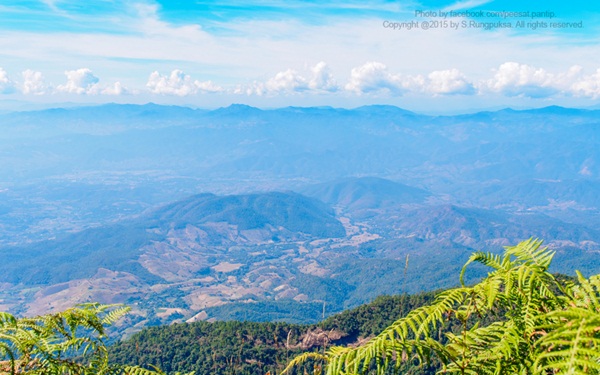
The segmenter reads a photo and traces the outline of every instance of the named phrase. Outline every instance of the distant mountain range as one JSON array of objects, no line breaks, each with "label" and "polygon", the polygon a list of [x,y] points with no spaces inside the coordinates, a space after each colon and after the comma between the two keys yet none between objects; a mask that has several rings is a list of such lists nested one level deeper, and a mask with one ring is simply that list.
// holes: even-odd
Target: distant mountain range
[{"label": "distant mountain range", "polygon": [[382,293],[403,293],[454,285],[456,271],[474,249],[496,250],[531,236],[544,238],[557,252],[556,270],[599,272],[600,204],[597,193],[600,186],[600,111],[550,107],[526,111],[504,110],[452,116],[426,116],[390,106],[367,106],[349,110],[326,107],[263,110],[238,104],[212,111],[169,106],[110,105],[4,114],[0,116],[0,247],[4,262],[0,275],[2,309],[29,314],[51,311],[84,301],[125,302],[135,306],[133,324],[143,325],[226,317],[228,304],[238,310],[253,303],[277,303],[302,307],[325,303],[329,312],[363,303]]},{"label": "distant mountain range", "polygon": [[557,271],[572,272],[574,268],[595,272],[600,271],[600,262],[596,261],[600,240],[600,231],[533,212],[527,213],[441,204],[427,191],[380,178],[348,178],[301,189],[335,206],[337,213],[324,202],[292,192],[274,192],[223,196],[200,194],[151,210],[135,218],[66,235],[58,239],[0,249],[4,262],[0,273],[3,307],[12,311],[31,314],[63,309],[75,303],[90,301],[133,304],[138,326],[187,320],[192,321],[223,317],[240,310],[255,311],[259,303],[273,302],[272,308],[286,315],[289,307],[309,304],[301,308],[313,314],[315,303],[325,303],[330,313],[366,302],[378,295],[436,289],[457,284],[454,275],[474,249],[496,250],[537,234],[559,250]]},{"label": "distant mountain range", "polygon": [[[174,198],[183,198],[201,191],[227,193],[289,189],[351,176],[371,176],[393,179],[434,192],[449,192],[454,197],[470,184],[495,184],[499,186],[537,180],[585,181],[596,180],[599,172],[597,141],[600,136],[597,127],[599,111],[580,110],[555,107],[525,111],[506,110],[455,116],[425,116],[388,106],[368,106],[351,110],[322,107],[267,110],[238,105],[211,111],[151,104],[141,105],[112,105],[95,106],[0,115],[0,139],[3,186],[30,204],[43,205],[39,200],[27,200],[33,186],[36,190],[33,194],[44,199],[45,193],[75,182],[82,188],[93,190],[98,186],[108,189],[127,188],[144,192],[132,202],[138,210],[158,202],[167,203]],[[113,215],[124,212],[114,207]]]},{"label": "distant mountain range", "polygon": [[[251,195],[229,196],[217,196],[210,194],[203,194],[159,208],[139,218],[104,227],[89,229],[54,240],[14,248],[10,247],[0,250],[7,262],[0,272],[0,282],[39,284],[63,282],[82,277],[92,277],[101,266],[115,271],[134,271],[140,267],[134,262],[140,254],[140,248],[161,240],[166,240],[171,233],[196,228],[198,237],[195,242],[224,246],[247,242],[255,243],[341,237],[345,235],[344,227],[335,218],[331,209],[320,202],[294,193],[265,193]],[[30,268],[37,272],[18,272]],[[23,255],[19,257],[9,256],[16,253]]]},{"label": "distant mountain range", "polygon": [[281,232],[295,233],[314,238],[320,238],[341,237],[345,235],[344,227],[335,218],[332,210],[321,202],[292,192],[284,193],[272,192],[258,194],[227,196],[216,196],[212,194],[202,194],[162,207],[149,215],[150,220],[163,227],[166,222],[175,228],[183,228],[189,225],[199,226],[210,223],[226,223],[237,227],[239,231],[252,230],[269,230],[274,233]]},{"label": "distant mountain range", "polygon": [[298,190],[303,194],[317,198],[326,203],[335,206],[342,207],[347,210],[352,211],[371,209],[394,208],[404,204],[419,203],[423,203],[432,194],[424,190],[412,187],[381,178],[373,177],[366,177],[362,178],[347,178],[336,181],[309,186]]}]

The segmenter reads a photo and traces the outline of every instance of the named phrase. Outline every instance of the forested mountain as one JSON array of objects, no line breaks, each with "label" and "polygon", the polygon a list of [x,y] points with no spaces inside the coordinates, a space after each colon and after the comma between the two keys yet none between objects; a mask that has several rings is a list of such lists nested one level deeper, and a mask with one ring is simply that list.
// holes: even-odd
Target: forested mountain
[{"label": "forested mountain", "polygon": [[[127,334],[146,326],[176,322],[232,318],[262,321],[315,322],[325,315],[367,302],[379,295],[429,290],[456,285],[455,274],[473,250],[501,251],[502,247],[530,237],[542,237],[557,253],[554,270],[569,273],[577,268],[589,274],[600,271],[600,208],[597,197],[600,156],[597,145],[600,132],[598,111],[552,107],[524,111],[506,110],[451,116],[427,116],[388,106],[369,106],[353,109],[293,107],[267,110],[238,105],[211,111],[169,106],[113,105],[4,114],[0,117],[0,252],[6,260],[0,272],[0,308],[19,314],[35,314],[61,310],[81,301],[124,302],[133,306]],[[483,275],[475,269],[471,278]]]},{"label": "forested mountain", "polygon": [[252,374],[279,373],[292,357],[306,351],[319,350],[334,344],[352,344],[377,334],[392,322],[409,311],[432,301],[435,293],[424,293],[416,295],[393,296],[381,296],[372,302],[333,316],[317,324],[307,325],[290,324],[282,322],[221,321],[212,323],[200,322],[148,328],[126,340],[118,343],[110,348],[111,359],[116,362],[142,366],[155,365],[168,372],[183,372],[196,371],[196,375],[209,374],[228,374],[235,373]]},{"label": "forested mountain", "polygon": [[224,194],[303,189],[308,186],[344,178],[366,176],[384,178],[445,197],[455,203],[515,210],[532,210],[559,215],[568,210],[569,219],[598,223],[598,206],[593,197],[599,173],[598,128],[598,111],[554,107],[523,111],[505,110],[453,116],[426,116],[387,106],[368,106],[355,109],[317,108],[287,108],[264,110],[238,105],[211,111],[172,106],[111,104],[101,106],[0,114],[0,161],[2,179],[0,183],[0,243],[14,244],[43,239],[116,220],[202,192]]},{"label": "forested mountain", "polygon": [[[460,274],[461,286],[447,290],[414,296],[380,297],[372,303],[334,316],[316,325],[302,326],[279,323],[255,323],[234,321],[210,323],[205,322],[148,329],[112,347],[113,360],[138,366],[153,366],[157,364],[171,371],[194,371],[201,374],[241,373],[245,374],[323,372],[338,374],[362,371],[384,373],[431,374],[449,371],[474,373],[487,372],[598,373],[597,351],[600,341],[597,336],[598,300],[600,281],[597,275],[586,278],[579,273],[576,279],[552,274],[548,270],[555,253],[542,245],[542,241],[531,239],[506,248],[503,254],[484,252],[473,253]],[[475,263],[487,267],[490,273],[474,286],[462,283],[465,269]]]},{"label": "forested mountain", "polygon": [[308,196],[314,197],[333,206],[339,207],[354,213],[361,210],[378,209],[392,209],[404,204],[419,203],[424,203],[432,194],[424,190],[416,188],[381,178],[373,177],[364,177],[362,178],[347,178],[332,182],[328,182],[310,186],[299,189],[300,192]]},{"label": "forested mountain", "polygon": [[[112,224],[83,230],[57,239],[0,249],[6,261],[0,272],[0,282],[4,283],[3,304],[12,311],[29,315],[61,310],[81,302],[126,303],[134,307],[125,329],[129,334],[145,326],[187,321],[230,319],[261,321],[316,322],[323,316],[367,302],[379,295],[429,290],[456,285],[455,275],[473,250],[487,248],[498,252],[502,246],[539,234],[546,236],[550,245],[558,250],[556,271],[571,272],[576,268],[595,273],[600,267],[594,248],[600,241],[600,232],[586,226],[565,222],[536,212],[517,212],[460,206],[440,202],[439,198],[422,190],[379,178],[352,178],[308,188],[325,200],[336,198],[334,209],[319,200],[291,192],[276,192],[220,196],[206,193],[197,195],[153,209],[141,215]],[[484,275],[475,270],[471,278]],[[26,268],[36,272],[18,272]]]},{"label": "forested mountain", "polygon": [[[292,286],[297,268],[287,266],[309,252],[300,249],[300,244],[322,239],[343,240],[346,234],[344,227],[334,216],[333,210],[320,201],[291,192],[222,196],[202,194],[158,208],[138,217],[107,226],[88,229],[56,239],[15,247],[4,247],[0,252],[7,260],[0,273],[0,280],[7,288],[5,303],[13,303],[12,309],[23,309],[28,314],[63,309],[75,303],[96,300],[142,304],[138,313],[146,315],[149,308],[153,317],[165,308],[169,311],[162,317],[179,316],[184,310],[188,320],[205,308],[236,300],[260,300],[272,295],[290,299],[299,294],[298,288]],[[271,259],[282,259],[273,266],[269,265]],[[35,272],[18,272],[26,268]]]}]

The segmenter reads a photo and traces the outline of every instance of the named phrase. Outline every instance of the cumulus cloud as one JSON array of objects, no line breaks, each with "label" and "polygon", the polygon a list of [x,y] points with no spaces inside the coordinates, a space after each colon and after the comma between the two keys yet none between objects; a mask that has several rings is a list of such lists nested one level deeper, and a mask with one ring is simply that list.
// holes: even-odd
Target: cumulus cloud
[{"label": "cumulus cloud", "polygon": [[255,94],[260,96],[264,95],[291,94],[309,91],[313,93],[334,92],[338,90],[338,85],[325,62],[321,62],[310,68],[309,74],[303,74],[291,69],[279,72],[274,76],[265,82],[254,82],[250,87],[244,88],[240,86],[233,92],[238,93],[245,93],[249,95]]},{"label": "cumulus cloud", "polygon": [[146,86],[153,94],[161,94],[183,96],[194,94],[199,92],[206,93],[214,93],[224,91],[221,87],[216,85],[211,81],[201,82],[197,80],[193,80],[189,75],[187,75],[182,71],[177,69],[172,71],[169,76],[163,75],[156,71],[151,74],[146,85]]},{"label": "cumulus cloud", "polygon": [[319,62],[303,74],[293,69],[289,69],[280,72],[268,80],[261,82],[255,82],[248,86],[238,86],[233,92],[238,94],[257,95],[266,95],[289,94],[307,92],[312,94],[317,93],[336,93],[342,88],[348,91],[359,95],[366,94],[383,94],[402,95],[409,92],[439,95],[474,94],[476,91],[473,83],[469,81],[465,75],[456,69],[437,71],[431,72],[428,76],[418,75],[403,75],[391,73],[384,64],[377,62],[369,62],[361,66],[353,68],[348,82],[342,86],[337,83],[327,64],[323,62]]},{"label": "cumulus cloud", "polygon": [[438,95],[469,95],[477,93],[473,84],[469,81],[465,75],[456,69],[450,69],[430,72],[426,77],[422,75],[403,75],[390,73],[384,64],[377,62],[370,62],[359,67],[352,69],[350,80],[345,86],[346,90],[359,94],[385,92],[397,95],[402,95],[408,93],[420,93]]},{"label": "cumulus cloud", "polygon": [[14,82],[10,79],[7,72],[2,68],[0,68],[0,94],[9,94],[14,92],[15,90],[15,86]]},{"label": "cumulus cloud", "polygon": [[65,84],[57,86],[56,90],[57,92],[78,94],[93,94],[97,93],[99,89],[98,85],[99,79],[94,75],[90,69],[86,68],[81,68],[76,70],[64,71],[68,81]]},{"label": "cumulus cloud", "polygon": [[195,81],[196,86],[198,87],[198,91],[204,93],[214,93],[223,92],[224,90],[222,87],[215,84],[211,81],[207,81],[202,81],[204,82]]},{"label": "cumulus cloud", "polygon": [[338,90],[338,85],[330,71],[329,67],[326,63],[321,61],[313,67],[311,69],[312,76],[308,83],[309,88],[313,90],[329,92],[334,92]]},{"label": "cumulus cloud", "polygon": [[[131,92],[118,81],[108,86],[99,84],[100,79],[94,75],[90,69],[86,68],[81,68],[76,70],[64,71],[68,81],[64,84],[57,86],[55,92],[82,95],[95,95],[99,94],[104,95],[119,95],[128,94]],[[41,73],[37,72],[29,72],[28,75],[30,77],[29,81],[33,84],[36,83],[40,85],[43,84]],[[24,76],[25,82],[28,82],[25,78],[25,71]],[[38,90],[43,87],[39,85]],[[26,86],[24,85],[24,91]]]},{"label": "cumulus cloud", "polygon": [[422,77],[403,77],[398,74],[394,74],[390,73],[384,64],[377,62],[369,62],[359,67],[351,69],[351,76],[349,81],[345,86],[346,90],[359,94],[370,93],[385,92],[400,95],[417,86],[422,86]]},{"label": "cumulus cloud", "polygon": [[594,74],[585,76],[581,76],[571,85],[570,89],[573,94],[577,96],[583,96],[590,97],[597,100],[600,96],[600,69],[597,69]]},{"label": "cumulus cloud", "polygon": [[268,93],[284,93],[299,92],[304,91],[308,89],[308,83],[306,79],[297,72],[291,69],[285,70],[287,71],[277,73],[274,77],[270,79],[265,83],[264,88]]},{"label": "cumulus cloud", "polygon": [[476,91],[472,83],[467,80],[466,76],[456,69],[452,69],[448,70],[436,71],[430,73],[428,76],[428,84],[427,90],[435,95],[448,95],[463,94],[465,95],[474,94]]},{"label": "cumulus cloud", "polygon": [[101,90],[101,94],[106,95],[113,95],[117,96],[120,95],[127,94],[130,92],[118,81],[112,85],[108,86]]},{"label": "cumulus cloud", "polygon": [[483,84],[483,88],[509,96],[520,96],[536,98],[548,97],[561,91],[559,85],[562,78],[548,72],[544,69],[514,62],[505,62],[496,71],[493,78]]},{"label": "cumulus cloud", "polygon": [[501,93],[507,96],[518,96],[536,98],[541,98],[560,95],[587,97],[595,99],[600,98],[600,68],[593,74],[584,76],[582,67],[577,65],[573,66],[566,71],[557,73],[551,73],[542,68],[538,68],[527,65],[514,62],[506,62],[497,69],[493,78],[481,83],[481,92],[489,91]]},{"label": "cumulus cloud", "polygon": [[22,72],[23,83],[22,84],[22,90],[23,94],[27,95],[31,94],[36,95],[42,95],[46,93],[47,87],[42,73],[28,69]]},{"label": "cumulus cloud", "polygon": [[[347,82],[338,85],[326,62],[320,62],[299,72],[293,69],[284,70],[263,81],[256,81],[249,85],[239,85],[235,88],[224,88],[210,81],[202,82],[194,79],[180,70],[174,70],[169,74],[163,75],[156,71],[151,73],[146,84],[147,92],[157,94],[183,96],[205,93],[224,93],[269,96],[303,94],[307,95],[336,93],[341,91],[358,95],[397,95],[414,94],[435,96],[487,94],[494,93],[510,97],[542,98],[567,96],[600,99],[600,68],[588,74],[584,74],[582,67],[575,65],[565,71],[551,72],[545,69],[515,62],[505,62],[492,71],[492,76],[473,81],[458,69],[438,70],[416,75],[395,74],[382,63],[373,61],[351,69],[350,76]],[[21,73],[22,81],[12,81],[4,69],[0,68],[0,95],[18,91],[26,95],[41,95],[58,93],[100,95],[113,95],[140,94],[140,90],[129,90],[118,81],[110,85],[101,84],[99,80],[88,67],[65,72],[66,82],[58,87],[47,83],[41,72],[28,69]]]}]

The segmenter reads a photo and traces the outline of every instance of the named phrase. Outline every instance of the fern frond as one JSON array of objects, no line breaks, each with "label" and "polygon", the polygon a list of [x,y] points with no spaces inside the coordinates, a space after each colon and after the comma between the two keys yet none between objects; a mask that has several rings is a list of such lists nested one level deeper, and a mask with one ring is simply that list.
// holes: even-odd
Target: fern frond
[{"label": "fern frond", "polygon": [[[309,352],[299,355],[292,359],[286,367],[281,373],[282,375],[286,373],[296,367],[308,361],[309,359],[327,361],[328,356],[324,354],[316,352]],[[334,353],[340,349],[338,346],[336,350],[335,348],[332,353],[330,348],[329,354]],[[136,375],[138,374],[133,374]]]},{"label": "fern frond", "polygon": [[470,256],[468,260],[463,266],[460,273],[459,280],[462,286],[464,286],[464,275],[469,265],[476,262],[492,268],[495,270],[508,269],[512,264],[509,256],[500,256],[502,255],[486,252],[475,252]]},{"label": "fern frond", "polygon": [[548,269],[555,254],[555,251],[551,251],[547,247],[541,248],[543,241],[541,240],[531,238],[511,247],[506,247],[506,254],[511,255],[516,257],[516,262],[537,267],[545,272]]},{"label": "fern frond", "polygon": [[149,366],[153,368],[153,370],[146,369],[142,367],[138,366],[124,366],[122,370],[125,375],[166,375],[165,373],[158,368],[154,366]]},{"label": "fern frond", "polygon": [[420,361],[426,360],[436,348],[429,345],[427,339],[432,331],[445,320],[447,313],[454,310],[456,306],[462,304],[467,296],[472,293],[472,288],[457,288],[440,293],[433,304],[412,310],[409,314],[393,323],[377,336],[358,348],[336,349],[328,354],[327,374],[350,373],[360,373],[366,371],[370,366],[375,365],[377,373],[381,373],[393,361],[401,360],[406,354],[415,353]]},{"label": "fern frond", "polygon": [[534,366],[543,371],[549,370],[556,374],[591,374],[600,372],[600,333],[600,314],[580,307],[575,307],[567,310],[552,312],[546,315],[552,322],[544,327],[549,333],[541,338],[538,343],[540,351]]},{"label": "fern frond", "polygon": [[115,310],[110,311],[102,318],[101,322],[105,325],[109,325],[113,324],[124,316],[129,312],[130,312],[131,308],[127,306],[119,306],[114,309]]},{"label": "fern frond", "polygon": [[[110,324],[129,310],[121,305],[87,304],[58,313],[29,318],[23,318],[17,319],[7,313],[0,313],[0,355],[11,362],[12,373],[70,375],[68,374],[115,375],[122,373],[123,367],[108,363],[108,352],[102,339],[105,325]],[[74,359],[83,354],[83,359]]]},{"label": "fern frond", "polygon": [[596,312],[600,312],[600,275],[593,276],[588,279],[584,278],[582,274],[577,270],[578,284],[571,287],[570,290],[569,296],[572,300],[570,302],[576,306],[592,310]]},{"label": "fern frond", "polygon": [[17,319],[11,314],[4,312],[0,312],[0,328],[4,329],[6,327],[15,327],[17,323]]}]

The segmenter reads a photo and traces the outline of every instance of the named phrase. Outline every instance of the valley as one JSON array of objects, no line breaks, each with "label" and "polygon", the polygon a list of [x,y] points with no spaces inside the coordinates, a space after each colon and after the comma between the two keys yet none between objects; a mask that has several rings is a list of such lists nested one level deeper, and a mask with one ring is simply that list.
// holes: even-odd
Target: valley
[{"label": "valley", "polygon": [[[238,105],[211,111],[152,105],[111,105],[2,115],[0,205],[0,249],[5,263],[0,271],[0,307],[20,315],[44,314],[87,301],[129,304],[134,310],[120,330],[128,335],[144,327],[188,321],[229,319],[313,323],[335,312],[368,302],[379,295],[411,293],[455,286],[460,267],[474,250],[496,251],[530,237],[540,237],[557,252],[554,271],[572,274],[576,268],[587,274],[600,272],[600,204],[597,196],[600,161],[596,143],[600,134],[596,112],[552,107],[523,111],[506,110],[455,116],[426,116],[387,106],[363,107],[351,110],[328,108],[285,108],[269,111]],[[476,267],[468,276],[472,281],[483,275]]]}]

